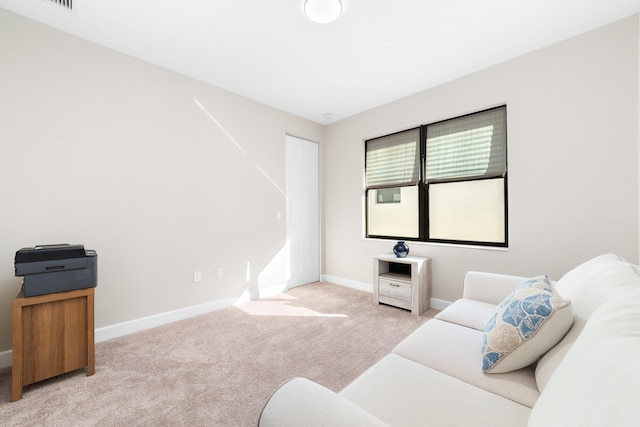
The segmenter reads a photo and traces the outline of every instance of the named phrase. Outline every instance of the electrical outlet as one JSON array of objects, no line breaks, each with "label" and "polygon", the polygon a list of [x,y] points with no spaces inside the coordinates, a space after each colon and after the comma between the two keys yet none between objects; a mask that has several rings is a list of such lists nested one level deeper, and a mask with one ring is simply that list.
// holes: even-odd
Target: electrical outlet
[{"label": "electrical outlet", "polygon": [[221,267],[217,267],[219,268],[216,268],[216,278],[221,278],[223,275],[223,271]]},{"label": "electrical outlet", "polygon": [[196,283],[200,282],[201,280],[201,272],[199,271],[197,271],[193,273],[193,282]]}]

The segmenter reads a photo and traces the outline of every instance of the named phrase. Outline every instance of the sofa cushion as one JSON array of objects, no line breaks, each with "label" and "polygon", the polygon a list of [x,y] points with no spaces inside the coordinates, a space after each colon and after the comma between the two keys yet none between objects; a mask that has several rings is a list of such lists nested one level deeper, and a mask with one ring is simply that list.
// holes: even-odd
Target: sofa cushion
[{"label": "sofa cushion", "polygon": [[529,427],[575,426],[637,426],[640,419],[640,406],[637,399],[640,388],[640,317],[640,289],[620,296],[604,304],[594,312],[579,336],[549,380],[532,412]]},{"label": "sofa cushion", "polygon": [[494,315],[497,305],[466,298],[463,298],[456,301],[435,316],[435,318],[441,320],[479,330],[483,331],[487,321]]},{"label": "sofa cushion", "polygon": [[470,271],[465,274],[464,281],[463,298],[475,300],[497,305],[501,303],[507,295],[529,278],[526,277],[475,271]]},{"label": "sofa cushion", "polygon": [[474,426],[479,427],[526,426],[531,409],[510,400],[486,391],[448,375],[391,353],[366,371],[339,394],[391,426]]},{"label": "sofa cushion", "polygon": [[478,357],[478,350],[482,344],[483,335],[482,331],[435,319],[432,319],[420,327],[405,339],[394,349],[393,353],[436,370],[452,376],[470,384],[507,398],[529,407],[533,407],[539,395],[536,384],[533,366],[502,374],[484,374],[481,369],[481,361]]},{"label": "sofa cushion", "polygon": [[539,360],[536,370],[536,378],[539,390],[543,390],[556,369],[579,335],[594,311],[603,304],[611,300],[640,288],[640,277],[637,266],[627,262],[616,254],[604,254],[589,260],[576,267],[564,275],[555,285],[556,289],[561,296],[571,300],[574,322],[570,330],[562,340]]},{"label": "sofa cushion", "polygon": [[495,314],[487,323],[481,350],[483,363],[482,370],[488,373],[505,373],[530,365],[561,340],[573,323],[573,318],[570,301],[560,297],[553,288],[548,276],[539,276],[526,281],[509,295],[498,307]]}]

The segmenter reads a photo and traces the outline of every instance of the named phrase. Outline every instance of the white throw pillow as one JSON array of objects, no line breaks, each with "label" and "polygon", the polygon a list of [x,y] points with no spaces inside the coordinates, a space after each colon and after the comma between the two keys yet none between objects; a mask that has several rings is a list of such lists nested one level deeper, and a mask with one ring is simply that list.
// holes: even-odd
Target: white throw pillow
[{"label": "white throw pillow", "polygon": [[562,339],[573,323],[573,316],[570,301],[560,297],[553,287],[548,276],[544,275],[527,280],[503,300],[490,320],[486,324],[482,347],[482,370],[487,373],[505,373],[526,367],[534,362]]}]

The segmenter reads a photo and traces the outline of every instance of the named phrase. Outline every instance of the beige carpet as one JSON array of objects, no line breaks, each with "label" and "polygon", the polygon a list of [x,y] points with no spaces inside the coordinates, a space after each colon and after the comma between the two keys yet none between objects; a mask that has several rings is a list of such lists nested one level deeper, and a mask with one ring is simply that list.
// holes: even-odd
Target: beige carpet
[{"label": "beige carpet", "polygon": [[255,426],[262,406],[272,391],[289,377],[304,376],[338,392],[366,369],[391,351],[394,346],[436,312],[429,311],[419,318],[407,311],[387,306],[373,304],[371,294],[327,283],[317,283],[296,288],[271,298],[255,301],[97,344],[96,349],[96,375],[89,377],[82,370],[25,387],[23,400],[10,403],[11,368],[0,369],[0,425],[10,426]]}]

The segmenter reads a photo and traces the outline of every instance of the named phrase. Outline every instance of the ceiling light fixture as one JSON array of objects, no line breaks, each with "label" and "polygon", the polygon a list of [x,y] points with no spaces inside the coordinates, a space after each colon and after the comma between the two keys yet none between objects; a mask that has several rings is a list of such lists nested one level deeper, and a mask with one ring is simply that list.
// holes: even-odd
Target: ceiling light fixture
[{"label": "ceiling light fixture", "polygon": [[342,0],[305,0],[303,6],[303,10],[306,17],[313,22],[320,24],[328,24],[334,22],[341,16],[343,9]]}]

